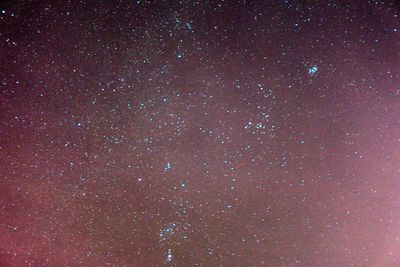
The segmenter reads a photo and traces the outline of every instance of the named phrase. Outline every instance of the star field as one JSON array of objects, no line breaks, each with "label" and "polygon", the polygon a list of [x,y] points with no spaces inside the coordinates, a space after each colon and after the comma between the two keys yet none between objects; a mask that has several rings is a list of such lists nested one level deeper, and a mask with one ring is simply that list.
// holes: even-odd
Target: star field
[{"label": "star field", "polygon": [[339,266],[400,267],[400,5],[395,1],[280,1],[121,1],[44,1],[2,1],[0,7],[0,267],[39,266],[79,266],[152,267],[156,266],[255,267],[262,266],[335,267]]}]

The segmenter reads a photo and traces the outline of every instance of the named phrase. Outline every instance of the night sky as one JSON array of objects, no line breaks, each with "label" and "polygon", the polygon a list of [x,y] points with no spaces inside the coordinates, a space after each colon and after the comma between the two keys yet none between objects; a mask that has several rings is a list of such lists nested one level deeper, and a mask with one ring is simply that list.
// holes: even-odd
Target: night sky
[{"label": "night sky", "polygon": [[400,4],[395,1],[302,1],[298,0],[240,1],[72,1],[0,1],[0,267],[41,266],[189,267],[193,266],[228,267],[278,266],[283,267],[400,267]]}]

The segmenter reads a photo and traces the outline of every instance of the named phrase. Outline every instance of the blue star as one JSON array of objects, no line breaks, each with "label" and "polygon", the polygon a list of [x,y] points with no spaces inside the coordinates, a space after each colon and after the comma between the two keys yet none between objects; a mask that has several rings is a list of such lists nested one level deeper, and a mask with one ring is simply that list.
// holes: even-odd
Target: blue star
[{"label": "blue star", "polygon": [[310,75],[314,75],[318,70],[317,66],[313,66],[309,68],[308,67],[308,72]]}]

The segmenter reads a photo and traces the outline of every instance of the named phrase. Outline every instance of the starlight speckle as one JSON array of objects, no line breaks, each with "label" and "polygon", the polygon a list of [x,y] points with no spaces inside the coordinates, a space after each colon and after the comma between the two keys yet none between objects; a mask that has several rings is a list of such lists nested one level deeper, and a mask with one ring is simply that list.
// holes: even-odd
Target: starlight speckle
[{"label": "starlight speckle", "polygon": [[168,248],[170,249],[167,250],[166,261],[172,261],[173,258],[172,249]]},{"label": "starlight speckle", "polygon": [[0,267],[15,266],[124,266],[128,267],[167,266],[226,266],[231,267],[294,266],[298,267],[325,266],[400,267],[399,211],[400,195],[400,110],[399,5],[391,0],[369,1],[287,0],[255,1],[52,1],[37,1],[2,1],[0,5],[0,115]]},{"label": "starlight speckle", "polygon": [[164,170],[167,171],[171,169],[172,168],[172,164],[169,162],[167,162],[164,167]]},{"label": "starlight speckle", "polygon": [[257,123],[256,125],[256,129],[265,129],[265,127],[263,123]]}]

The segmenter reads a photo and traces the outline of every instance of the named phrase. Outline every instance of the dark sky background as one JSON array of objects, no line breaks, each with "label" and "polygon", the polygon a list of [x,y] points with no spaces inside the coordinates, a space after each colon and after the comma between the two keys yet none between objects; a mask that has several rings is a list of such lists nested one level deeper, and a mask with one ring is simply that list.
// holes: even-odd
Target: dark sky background
[{"label": "dark sky background", "polygon": [[150,267],[161,266],[250,267],[254,266],[307,267],[400,267],[400,4],[395,1],[278,1],[1,1],[0,6],[0,267],[36,266],[108,266]]}]

